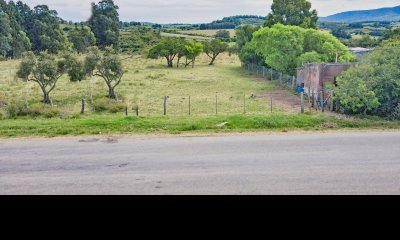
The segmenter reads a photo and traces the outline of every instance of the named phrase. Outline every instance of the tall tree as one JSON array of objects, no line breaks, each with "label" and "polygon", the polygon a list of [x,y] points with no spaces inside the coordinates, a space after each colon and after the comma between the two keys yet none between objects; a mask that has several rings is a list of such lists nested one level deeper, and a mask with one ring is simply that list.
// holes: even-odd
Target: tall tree
[{"label": "tall tree", "polygon": [[50,10],[47,5],[39,5],[34,8],[31,12],[29,17],[25,21],[26,28],[28,36],[31,41],[32,45],[32,50],[37,52],[42,51],[47,51],[54,54],[58,53],[66,48],[66,38],[63,32],[60,28],[60,21],[58,17],[58,13],[54,10]]},{"label": "tall tree", "polygon": [[209,65],[213,65],[216,59],[219,55],[227,50],[229,46],[228,44],[218,39],[214,39],[210,42],[206,42],[204,45],[204,51],[211,59],[211,61]]},{"label": "tall tree", "polygon": [[11,50],[12,36],[11,34],[12,30],[10,26],[10,22],[7,14],[3,13],[0,13],[0,53],[5,59],[7,56],[7,52]]},{"label": "tall tree", "polygon": [[79,53],[85,53],[89,47],[94,46],[96,43],[96,39],[93,33],[89,27],[83,25],[79,28],[77,27],[69,32],[68,37],[69,41],[73,44],[73,48]]},{"label": "tall tree", "polygon": [[274,0],[271,8],[272,12],[268,15],[267,20],[264,25],[266,27],[271,27],[275,24],[280,23],[286,25],[292,25],[299,26],[305,28],[312,28],[317,29],[318,14],[316,10],[311,10],[312,5],[309,1],[305,0]]},{"label": "tall tree", "polygon": [[100,48],[104,48],[108,46],[113,46],[115,49],[118,45],[119,35],[119,28],[120,24],[118,11],[119,7],[115,5],[113,0],[104,0],[96,4],[92,2],[92,15],[89,20],[89,25],[93,32],[97,40],[97,44]]},{"label": "tall tree", "polygon": [[239,53],[245,45],[253,39],[253,33],[257,31],[261,27],[250,25],[243,25],[236,29],[236,41],[238,48]]}]

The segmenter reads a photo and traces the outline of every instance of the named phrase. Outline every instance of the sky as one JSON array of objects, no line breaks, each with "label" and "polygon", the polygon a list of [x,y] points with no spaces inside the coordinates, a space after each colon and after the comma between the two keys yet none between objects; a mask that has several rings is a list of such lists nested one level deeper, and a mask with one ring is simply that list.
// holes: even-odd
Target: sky
[{"label": "sky", "polygon": [[[229,16],[238,15],[255,15],[266,16],[270,11],[272,0],[201,0],[197,1],[193,0],[114,0],[120,8],[119,12],[121,21],[144,21],[164,24],[165,23],[206,23]],[[352,10],[362,10],[396,6],[400,5],[400,0],[308,0],[312,2],[313,8],[317,10],[320,16],[326,16],[340,12]],[[32,7],[41,4],[49,5],[51,9],[57,10],[59,16],[66,20],[79,21],[84,21],[88,19],[90,15],[90,3],[94,1],[98,2],[99,0],[21,0]]]}]

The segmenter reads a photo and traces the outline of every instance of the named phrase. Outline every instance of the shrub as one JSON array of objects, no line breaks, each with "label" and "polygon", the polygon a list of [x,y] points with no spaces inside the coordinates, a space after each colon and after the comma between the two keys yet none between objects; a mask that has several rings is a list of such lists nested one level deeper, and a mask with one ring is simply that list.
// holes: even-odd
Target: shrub
[{"label": "shrub", "polygon": [[107,111],[111,113],[123,112],[125,109],[125,105],[123,102],[119,102],[114,100],[108,99],[102,99],[95,101],[93,104],[94,111],[99,112],[107,112]]},{"label": "shrub", "polygon": [[11,102],[5,107],[7,115],[10,118],[14,118],[20,116],[24,116],[37,117],[42,116],[46,118],[51,118],[59,116],[60,112],[60,110],[56,107],[49,106],[44,104],[37,104],[30,106],[28,106],[26,102],[22,101],[18,100],[20,101],[15,101]]}]

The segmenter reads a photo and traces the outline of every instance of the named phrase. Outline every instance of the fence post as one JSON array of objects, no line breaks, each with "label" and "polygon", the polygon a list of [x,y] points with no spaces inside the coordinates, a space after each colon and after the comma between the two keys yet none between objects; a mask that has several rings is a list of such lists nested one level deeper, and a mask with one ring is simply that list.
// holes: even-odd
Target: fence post
[{"label": "fence post", "polygon": [[304,113],[304,92],[302,92],[301,95],[301,113]]},{"label": "fence post", "polygon": [[292,81],[292,89],[295,89],[296,85],[296,78],[297,77],[293,76]]},{"label": "fence post", "polygon": [[215,103],[216,115],[218,115],[218,95],[216,92],[216,96],[215,101],[216,99]]},{"label": "fence post", "polygon": [[322,97],[322,112],[325,112],[325,98],[324,89],[321,93]]},{"label": "fence post", "polygon": [[125,111],[125,116],[128,116],[128,106],[126,104]]},{"label": "fence post", "polygon": [[271,67],[271,77],[270,81],[274,80],[273,79],[273,69]]},{"label": "fence post", "polygon": [[271,110],[270,108],[272,114],[273,110],[273,99],[271,95],[270,100],[270,106]]},{"label": "fence post", "polygon": [[330,111],[333,112],[334,108],[334,101],[333,103],[334,96],[334,92],[335,91],[331,90],[330,105]]},{"label": "fence post", "polygon": [[167,96],[164,96],[164,115],[167,115]]},{"label": "fence post", "polygon": [[136,110],[136,116],[139,116],[139,105],[137,105]]},{"label": "fence post", "polygon": [[82,103],[81,114],[84,114],[85,110],[85,98],[82,98]]},{"label": "fence post", "polygon": [[244,114],[246,114],[246,94],[244,94]]}]

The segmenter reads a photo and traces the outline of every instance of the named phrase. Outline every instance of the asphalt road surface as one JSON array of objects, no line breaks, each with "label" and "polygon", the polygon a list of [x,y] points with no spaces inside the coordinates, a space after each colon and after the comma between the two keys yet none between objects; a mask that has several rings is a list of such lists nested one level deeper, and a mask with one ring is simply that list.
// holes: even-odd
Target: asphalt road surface
[{"label": "asphalt road surface", "polygon": [[0,194],[168,194],[321,194],[400,194],[400,132],[336,132],[334,133],[301,133],[259,134],[201,137],[162,137],[80,138],[29,139],[0,139]]}]

